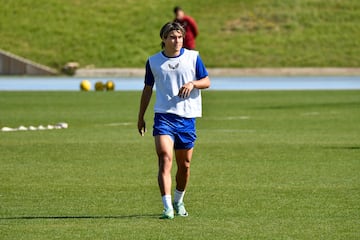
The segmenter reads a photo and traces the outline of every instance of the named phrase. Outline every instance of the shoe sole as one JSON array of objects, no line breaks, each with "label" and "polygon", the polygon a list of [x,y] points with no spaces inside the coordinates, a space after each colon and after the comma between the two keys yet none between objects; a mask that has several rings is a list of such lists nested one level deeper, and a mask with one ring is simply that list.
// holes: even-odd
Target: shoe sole
[{"label": "shoe sole", "polygon": [[187,212],[184,216],[184,214],[176,214],[176,216],[184,217],[188,217],[189,216]]}]

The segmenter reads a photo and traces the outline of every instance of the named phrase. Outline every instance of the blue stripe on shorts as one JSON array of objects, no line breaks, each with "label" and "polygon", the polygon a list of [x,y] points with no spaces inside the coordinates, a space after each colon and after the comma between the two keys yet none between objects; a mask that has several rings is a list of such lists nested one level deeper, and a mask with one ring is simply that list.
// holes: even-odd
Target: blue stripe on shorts
[{"label": "blue stripe on shorts", "polygon": [[155,113],[153,131],[153,136],[162,135],[169,135],[173,139],[174,143],[174,149],[189,149],[193,148],[196,138],[196,131],[195,127],[196,119],[194,118],[185,118],[174,114],[164,113]]}]

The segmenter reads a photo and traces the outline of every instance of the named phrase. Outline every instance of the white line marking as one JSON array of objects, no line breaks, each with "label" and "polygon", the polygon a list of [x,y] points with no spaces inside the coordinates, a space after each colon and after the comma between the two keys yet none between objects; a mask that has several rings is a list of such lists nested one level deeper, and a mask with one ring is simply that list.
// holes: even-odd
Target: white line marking
[{"label": "white line marking", "polygon": [[248,133],[252,133],[256,132],[256,130],[250,129],[203,129],[200,131],[206,131],[221,132],[229,132],[229,133],[233,132]]},{"label": "white line marking", "polygon": [[304,116],[311,116],[320,115],[320,113],[318,112],[308,112],[301,114]]},{"label": "white line marking", "polygon": [[132,122],[120,122],[118,123],[113,123],[105,124],[105,126],[113,126],[111,127],[116,126],[127,126],[135,124]]},{"label": "white line marking", "polygon": [[227,116],[229,117],[213,118],[207,118],[205,119],[212,120],[221,120],[221,121],[225,120],[229,121],[236,120],[245,120],[250,119],[250,116]]}]

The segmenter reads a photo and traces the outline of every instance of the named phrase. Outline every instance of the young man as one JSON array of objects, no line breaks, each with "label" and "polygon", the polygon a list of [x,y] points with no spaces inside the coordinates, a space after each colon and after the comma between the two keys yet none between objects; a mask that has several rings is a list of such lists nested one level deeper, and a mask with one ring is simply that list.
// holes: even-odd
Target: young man
[{"label": "young man", "polygon": [[173,21],[180,23],[183,27],[185,29],[186,35],[183,47],[189,49],[195,49],[195,38],[197,37],[198,33],[198,28],[196,23],[194,19],[189,16],[185,15],[185,14],[184,10],[180,7],[178,6],[174,8],[175,20]]},{"label": "young man", "polygon": [[[202,116],[201,96],[200,89],[204,89],[210,87],[210,82],[207,71],[197,51],[188,50],[183,48],[183,43],[185,31],[179,23],[166,23],[162,28],[160,32],[162,51],[150,57],[146,64],[145,85],[142,93],[138,118],[138,131],[143,137],[146,131],[144,116],[152,95],[152,90],[155,83],[156,89],[156,102],[154,108],[155,115],[154,120],[153,135],[155,139],[155,145],[158,158],[158,182],[164,208],[162,219],[170,219],[174,218],[174,208],[177,215],[185,217],[188,216],[183,200],[190,173],[190,163],[192,158],[194,143],[196,138],[195,125],[195,118]],[[174,206],[172,202],[171,189],[172,180],[171,173],[174,149],[177,164],[176,183],[176,187],[174,195]]]}]

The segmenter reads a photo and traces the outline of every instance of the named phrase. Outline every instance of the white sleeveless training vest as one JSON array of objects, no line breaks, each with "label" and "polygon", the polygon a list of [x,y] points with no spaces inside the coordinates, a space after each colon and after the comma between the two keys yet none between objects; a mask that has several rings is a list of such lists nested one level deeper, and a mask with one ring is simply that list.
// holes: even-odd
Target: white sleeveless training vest
[{"label": "white sleeveless training vest", "polygon": [[198,55],[197,51],[184,49],[183,54],[178,57],[170,58],[164,56],[161,52],[150,57],[149,60],[149,64],[154,77],[156,89],[156,102],[154,108],[155,113],[171,113],[182,117],[189,118],[201,117],[202,113],[201,92],[199,89],[194,88],[188,98],[183,99],[178,96],[179,90],[185,83],[196,80],[196,63]]}]

